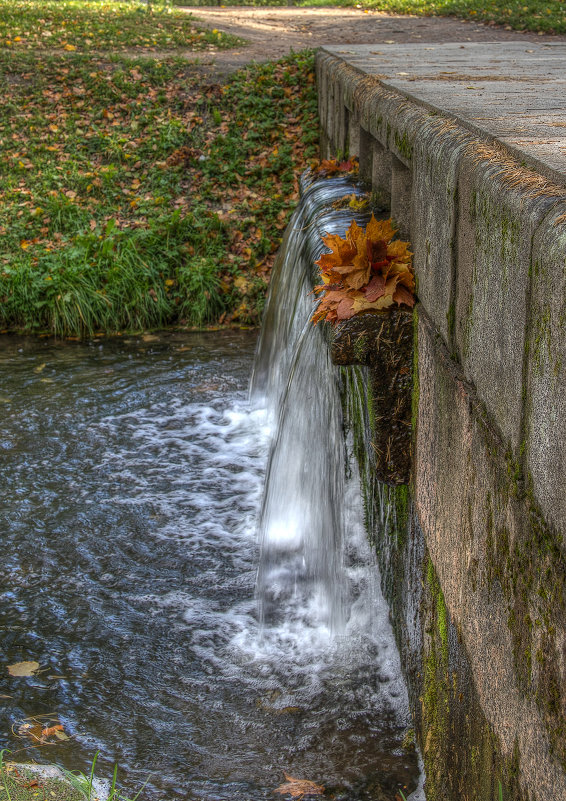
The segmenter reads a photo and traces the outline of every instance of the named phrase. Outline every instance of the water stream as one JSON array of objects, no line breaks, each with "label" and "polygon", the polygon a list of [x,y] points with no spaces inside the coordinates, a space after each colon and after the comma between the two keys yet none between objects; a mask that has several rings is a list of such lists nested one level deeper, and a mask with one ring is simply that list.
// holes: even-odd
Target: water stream
[{"label": "water stream", "polygon": [[[419,774],[416,754],[401,747],[409,722],[407,697],[374,559],[363,530],[358,481],[343,438],[338,372],[329,363],[321,329],[307,325],[310,309],[308,263],[319,244],[319,229],[344,228],[344,213],[331,210],[331,201],[345,192],[341,179],[305,188],[305,199],[289,230],[273,285],[254,371],[251,402],[247,391],[256,345],[254,332],[171,335],[63,345],[44,340],[5,338],[0,351],[0,481],[3,489],[0,629],[2,633],[1,746],[11,748],[17,759],[51,760],[85,770],[97,749],[106,772],[116,760],[124,785],[133,790],[152,773],[142,799],[270,799],[286,773],[323,784],[336,798],[393,801],[397,789],[414,790]],[[24,717],[57,712],[71,740],[37,750],[11,732]],[[30,678],[10,678],[5,666],[22,660],[38,660],[42,671]]]}]

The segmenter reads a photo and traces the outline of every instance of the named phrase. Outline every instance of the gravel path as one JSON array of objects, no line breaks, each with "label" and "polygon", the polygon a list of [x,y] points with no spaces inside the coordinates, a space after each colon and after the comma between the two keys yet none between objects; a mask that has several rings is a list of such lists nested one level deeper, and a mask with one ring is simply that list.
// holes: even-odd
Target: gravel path
[{"label": "gravel path", "polygon": [[432,17],[398,16],[352,8],[241,7],[184,7],[184,11],[194,14],[204,26],[240,36],[248,42],[248,46],[223,51],[212,48],[196,58],[193,52],[188,59],[197,63],[204,72],[216,73],[219,77],[252,62],[258,62],[282,57],[290,52],[327,44],[361,44],[464,41],[493,42],[515,40],[546,41],[566,41],[566,36],[549,36],[508,30],[502,27],[460,20],[450,17]]}]

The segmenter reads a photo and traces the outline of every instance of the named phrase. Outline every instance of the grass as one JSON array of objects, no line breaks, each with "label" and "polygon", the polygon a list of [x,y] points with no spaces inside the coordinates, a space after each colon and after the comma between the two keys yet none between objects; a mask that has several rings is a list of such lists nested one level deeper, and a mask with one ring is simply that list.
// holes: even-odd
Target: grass
[{"label": "grass", "polygon": [[[98,754],[97,752],[92,762],[90,772],[88,776],[79,771],[71,772],[61,767],[61,771],[64,776],[66,781],[81,797],[81,801],[96,801],[95,792],[95,770]],[[113,775],[106,797],[106,801],[137,801],[143,791],[145,783],[132,799],[123,795],[117,787],[117,778],[118,766],[115,764]]]},{"label": "grass", "polygon": [[[132,54],[132,41],[126,37],[114,52],[45,51],[40,47],[0,47],[0,145],[4,154],[0,169],[0,329],[80,337],[96,332],[114,332],[176,325],[201,326],[223,322],[254,325],[259,318],[272,258],[297,196],[297,175],[316,152],[317,124],[312,54],[296,54],[280,62],[251,67],[235,75],[227,85],[202,85],[198,70],[179,57],[148,57],[142,41],[143,56]],[[132,5],[107,3],[100,41],[111,42],[114,31],[139,11]],[[25,5],[34,15],[57,6],[93,9],[94,3],[38,2],[30,0]],[[0,21],[11,18],[14,4],[0,0]],[[141,24],[134,37],[144,36]],[[20,19],[21,30],[30,24]]]},{"label": "grass", "polygon": [[[467,19],[503,25],[515,30],[525,30],[537,32],[562,34],[566,33],[566,5],[563,0],[332,0],[298,0],[291,2],[283,0],[230,0],[225,5],[286,6],[286,5],[311,6],[354,7],[398,14],[437,16],[452,15]],[[192,0],[191,5],[219,5],[212,0]],[[178,5],[184,4],[179,0]]]},{"label": "grass", "polygon": [[167,6],[149,6],[136,2],[110,2],[100,0],[0,0],[0,46],[14,52],[29,50],[52,51],[58,49],[83,53],[128,50],[141,47],[146,50],[181,49],[201,50],[211,46],[219,48],[232,47],[242,42],[237,37],[199,27],[192,16]]},{"label": "grass", "polygon": [[[53,769],[56,775],[48,776],[25,765],[4,761],[5,751],[0,751],[0,793],[4,801],[70,801],[98,801],[98,784],[95,778],[95,770],[98,754],[93,759],[89,776],[79,771],[70,771],[55,765],[38,767]],[[117,766],[115,766],[113,777],[105,794],[106,801],[137,801],[143,790],[143,786],[133,798],[125,797],[117,786]]]}]

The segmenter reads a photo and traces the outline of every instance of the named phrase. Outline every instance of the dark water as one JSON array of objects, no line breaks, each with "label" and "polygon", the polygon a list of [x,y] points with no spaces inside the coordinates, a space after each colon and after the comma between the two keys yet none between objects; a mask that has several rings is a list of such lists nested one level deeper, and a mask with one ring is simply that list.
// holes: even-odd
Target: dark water
[{"label": "dark water", "polygon": [[[133,791],[152,773],[142,799],[264,799],[284,780],[282,771],[326,785],[339,798],[394,799],[396,788],[414,789],[418,772],[415,755],[400,748],[408,723],[407,701],[385,608],[359,521],[350,520],[351,543],[345,568],[351,589],[341,632],[331,632],[313,598],[307,605],[291,592],[281,599],[289,611],[261,629],[254,592],[258,564],[257,527],[271,427],[269,414],[246,401],[256,337],[251,332],[230,332],[63,345],[4,337],[0,345],[0,482],[2,493],[0,581],[1,676],[2,746],[12,749],[17,760],[51,760],[86,771],[97,749],[106,775],[117,761],[123,785]],[[32,750],[9,729],[24,717],[57,712],[71,740]],[[30,678],[10,678],[5,666],[24,660],[38,660],[42,671]]]}]

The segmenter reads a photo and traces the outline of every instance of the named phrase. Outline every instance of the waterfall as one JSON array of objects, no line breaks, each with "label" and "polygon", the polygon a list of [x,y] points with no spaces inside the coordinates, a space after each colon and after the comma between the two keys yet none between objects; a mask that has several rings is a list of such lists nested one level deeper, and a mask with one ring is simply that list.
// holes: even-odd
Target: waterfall
[{"label": "waterfall", "polygon": [[[117,754],[128,788],[138,787],[152,761],[160,765],[146,789],[152,799],[214,799],[218,801],[266,801],[288,773],[327,787],[325,798],[337,801],[392,801],[401,789],[408,798],[419,782],[419,760],[409,741],[411,722],[408,699],[374,553],[364,529],[358,462],[365,481],[368,469],[344,433],[343,406],[358,420],[368,413],[366,368],[337,368],[329,362],[325,325],[311,326],[313,262],[322,251],[321,233],[344,232],[352,217],[342,198],[362,191],[343,177],[303,181],[303,200],[291,224],[277,264],[254,373],[252,404],[244,397],[256,339],[253,332],[184,333],[69,345],[15,338],[2,351],[4,434],[0,474],[11,487],[1,530],[8,553],[0,571],[6,593],[0,623],[6,631],[5,664],[35,658],[55,673],[12,683],[5,711],[16,720],[27,708],[60,710],[62,724],[71,735],[60,756],[65,766],[87,768],[94,743],[107,765]],[[13,738],[3,742],[15,751],[24,745],[15,723]],[[262,540],[259,561],[256,534],[259,526]]]},{"label": "waterfall", "polygon": [[[347,620],[348,590],[342,568],[346,543],[344,533],[348,515],[345,454],[339,368],[331,364],[323,326],[313,326],[310,322],[313,306],[312,291],[314,262],[323,250],[322,235],[328,233],[344,233],[352,218],[352,211],[338,208],[340,199],[349,194],[362,194],[362,190],[347,177],[314,179],[308,172],[302,181],[302,200],[290,223],[274,268],[252,383],[252,401],[268,408],[274,429],[260,521],[260,540],[261,552],[257,586],[261,622],[274,622],[284,609],[288,612],[293,603],[311,606],[314,624],[327,626],[330,632],[341,633]],[[366,224],[368,216],[357,213],[355,217],[360,224]]]},{"label": "waterfall", "polygon": [[[275,264],[251,384],[251,402],[257,409],[266,409],[271,431],[271,443],[259,525],[260,554],[256,589],[261,630],[274,646],[296,653],[285,669],[309,687],[304,668],[313,674],[326,668],[318,655],[332,643],[341,642],[345,649],[344,669],[350,676],[362,668],[380,675],[379,681],[391,682],[385,714],[378,694],[368,703],[367,714],[391,716],[401,728],[409,724],[408,700],[389,620],[388,608],[379,588],[379,572],[364,528],[359,470],[343,417],[343,398],[349,414],[356,414],[369,426],[364,368],[338,368],[330,362],[326,325],[312,325],[314,264],[324,249],[323,234],[344,234],[352,219],[364,227],[370,216],[344,207],[343,198],[348,195],[364,196],[364,189],[347,176],[316,178],[309,171],[302,177],[302,199],[289,225]],[[415,791],[407,796],[412,801],[424,801],[422,771]],[[388,516],[388,504],[382,503],[381,511]],[[369,475],[362,458],[362,470]]]}]

